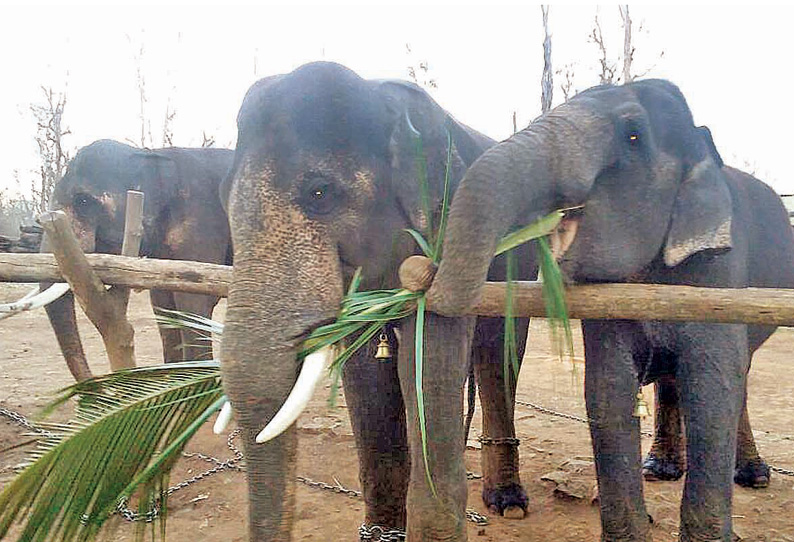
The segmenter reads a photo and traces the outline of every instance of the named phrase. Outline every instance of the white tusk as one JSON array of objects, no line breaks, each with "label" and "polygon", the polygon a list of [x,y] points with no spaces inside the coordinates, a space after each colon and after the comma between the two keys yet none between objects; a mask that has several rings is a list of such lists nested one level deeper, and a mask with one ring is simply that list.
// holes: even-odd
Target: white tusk
[{"label": "white tusk", "polygon": [[307,356],[304,360],[302,368],[295,385],[281,408],[262,431],[256,437],[256,443],[264,443],[274,438],[283,432],[294,423],[306,407],[314,392],[316,386],[326,373],[334,357],[330,348],[326,347]]},{"label": "white tusk", "polygon": [[0,304],[0,319],[6,318],[24,311],[36,309],[40,308],[59,298],[70,289],[68,283],[53,283],[45,292],[35,293],[37,289],[27,294],[19,300],[12,303]]},{"label": "white tusk", "polygon": [[219,414],[213,427],[213,431],[215,435],[223,433],[226,429],[232,417],[233,411],[231,403],[227,400],[223,405],[221,410]]}]

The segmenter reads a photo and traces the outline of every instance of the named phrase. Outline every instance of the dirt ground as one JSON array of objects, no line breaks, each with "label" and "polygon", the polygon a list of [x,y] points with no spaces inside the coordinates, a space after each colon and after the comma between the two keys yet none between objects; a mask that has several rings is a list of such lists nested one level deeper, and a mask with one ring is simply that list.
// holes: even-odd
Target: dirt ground
[{"label": "dirt ground", "polygon": [[[600,531],[597,507],[589,502],[595,483],[587,426],[579,422],[552,416],[519,404],[516,415],[521,457],[521,478],[531,499],[528,516],[520,521],[491,516],[480,500],[481,482],[469,481],[469,507],[490,517],[488,526],[469,524],[469,539],[486,541],[597,541]],[[47,401],[50,392],[72,382],[43,310],[0,321],[0,406],[32,417]],[[794,375],[790,373],[794,343],[794,329],[780,329],[756,355],[750,378],[750,412],[761,454],[774,466],[794,470]],[[168,541],[245,541],[246,499],[243,473],[225,471],[176,492],[169,501]],[[356,453],[343,398],[334,409],[327,406],[327,385],[300,420],[299,475],[318,481],[358,489]],[[582,363],[563,362],[552,354],[544,321],[532,322],[528,355],[521,374],[517,398],[566,413],[584,417]],[[768,488],[759,490],[734,488],[734,530],[745,540],[794,542],[794,477],[775,473]],[[298,510],[294,541],[327,540],[358,541],[357,530],[363,518],[363,505],[359,499],[301,485],[297,489]],[[678,504],[683,483],[654,482],[645,485],[648,508],[655,521],[653,531],[656,542],[677,540]],[[160,363],[161,355],[159,336],[145,292],[132,295],[130,318],[136,330],[136,350],[140,364]],[[24,430],[0,416],[0,489],[13,478],[13,469],[32,447]],[[187,445],[187,452],[199,452],[222,458],[231,456],[224,439],[214,436],[207,426]],[[95,374],[107,371],[101,339],[84,318],[80,320],[84,344]],[[171,479],[175,484],[210,467],[197,457],[181,459]],[[117,541],[133,540],[133,527],[119,520],[106,539]],[[0,302],[19,298],[28,289],[20,285],[0,285]],[[468,470],[479,473],[479,450],[471,446],[467,453]],[[540,479],[547,476],[566,482],[569,492],[584,498],[560,495],[555,482]],[[576,353],[581,362],[581,334],[576,335]],[[479,411],[471,434],[479,435]],[[643,421],[644,430],[653,427],[650,419]],[[645,436],[643,446],[646,451],[651,440]],[[214,316],[222,319],[222,305]],[[650,388],[644,392],[650,402]]]}]

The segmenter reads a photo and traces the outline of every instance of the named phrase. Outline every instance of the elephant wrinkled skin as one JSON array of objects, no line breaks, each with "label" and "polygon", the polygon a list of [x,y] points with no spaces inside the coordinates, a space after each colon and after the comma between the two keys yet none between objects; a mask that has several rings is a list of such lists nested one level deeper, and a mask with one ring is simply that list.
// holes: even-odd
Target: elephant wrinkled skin
[{"label": "elephant wrinkled skin", "polygon": [[[577,235],[560,261],[567,278],[577,283],[627,282],[739,288],[749,286],[794,287],[794,236],[780,197],[756,178],[723,165],[707,130],[695,127],[687,103],[677,87],[663,80],[647,80],[619,87],[603,86],[585,91],[487,152],[469,169],[452,202],[443,260],[428,294],[428,302],[446,315],[460,314],[477,300],[498,239],[513,225],[529,223],[554,209],[585,205],[568,218],[578,222]],[[661,380],[673,394],[662,401],[679,409],[686,429],[686,477],[681,508],[680,540],[732,540],[731,503],[738,427],[743,409],[751,353],[774,331],[771,327],[690,323],[592,320],[583,322],[586,361],[585,392],[599,487],[603,541],[652,540],[643,497],[639,424],[633,413],[638,384]]]},{"label": "elephant wrinkled skin", "polygon": [[[54,187],[50,209],[65,211],[84,251],[114,254],[121,253],[124,230],[127,189],[144,191],[143,232],[140,254],[148,257],[230,264],[230,238],[227,220],[218,195],[219,186],[231,166],[234,152],[227,149],[201,148],[167,148],[155,150],[140,149],[110,140],[98,140],[80,150],[70,163],[64,176]],[[69,292],[46,307],[47,312],[62,351],[72,374],[78,381],[91,376],[76,326],[73,294]],[[160,328],[165,362],[207,358],[207,347],[202,347],[198,335],[190,331]],[[150,295],[153,307],[191,312],[208,318],[219,298],[211,296],[151,290]],[[47,251],[45,240],[41,251]]]},{"label": "elephant wrinkled skin", "polygon": [[[400,81],[367,81],[338,64],[320,62],[302,66],[291,73],[262,79],[247,92],[238,117],[238,139],[233,169],[221,192],[228,212],[234,248],[234,279],[230,291],[221,355],[224,385],[242,429],[248,469],[250,541],[289,540],[293,521],[296,436],[294,427],[267,443],[256,445],[255,436],[281,407],[298,375],[297,349],[309,332],[337,316],[344,289],[356,268],[362,268],[362,290],[398,287],[397,269],[404,258],[418,250],[405,228],[423,229],[430,217],[423,215],[417,176],[417,135],[421,135],[432,208],[437,214],[443,191],[449,133],[453,142],[450,176],[453,189],[469,165],[494,142],[452,119],[418,86]],[[427,366],[451,364],[449,369],[426,377],[428,424],[431,470],[440,499],[433,498],[425,478],[415,406],[411,347],[400,348],[392,325],[385,329],[397,361],[373,361],[374,344],[363,349],[344,367],[343,382],[359,454],[366,524],[407,531],[410,540],[465,539],[465,471],[463,460],[462,388],[471,352],[484,404],[484,429],[488,437],[513,437],[512,397],[506,397],[502,371],[502,319],[456,321],[430,315],[426,348]],[[495,445],[486,450],[484,499],[497,510],[526,508],[526,497],[518,479],[517,450],[513,445]],[[402,323],[402,337],[413,337],[412,319]],[[520,321],[518,341],[523,350],[527,321]],[[491,276],[503,279],[504,270],[497,261]],[[472,336],[478,338],[470,352],[467,347]]]}]

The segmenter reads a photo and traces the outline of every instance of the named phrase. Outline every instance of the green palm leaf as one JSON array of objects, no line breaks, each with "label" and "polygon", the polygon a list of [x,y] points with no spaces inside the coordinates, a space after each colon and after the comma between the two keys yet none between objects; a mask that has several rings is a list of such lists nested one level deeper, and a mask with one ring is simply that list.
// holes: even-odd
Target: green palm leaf
[{"label": "green palm leaf", "polygon": [[61,391],[52,408],[74,397],[78,398],[75,417],[65,424],[41,424],[50,434],[31,455],[31,463],[0,495],[0,538],[4,537],[14,522],[24,523],[18,542],[61,541],[92,541],[123,498],[135,497],[145,507],[158,500],[164,500],[168,474],[187,441],[210,415],[219,409],[224,400],[218,362],[178,363],[119,372],[81,382]]}]

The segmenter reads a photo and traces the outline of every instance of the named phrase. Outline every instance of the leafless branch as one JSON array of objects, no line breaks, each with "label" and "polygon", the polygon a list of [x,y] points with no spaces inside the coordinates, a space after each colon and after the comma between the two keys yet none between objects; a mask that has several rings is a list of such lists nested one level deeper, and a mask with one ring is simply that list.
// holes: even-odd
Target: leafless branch
[{"label": "leafless branch", "polygon": [[549,5],[541,5],[544,34],[543,48],[544,54],[544,68],[541,82],[542,92],[541,98],[542,112],[547,113],[551,108],[553,96],[553,77],[551,55],[551,39],[548,28],[548,19]]}]

